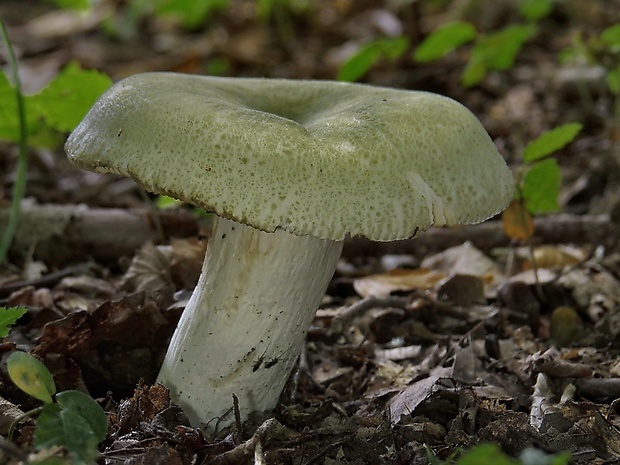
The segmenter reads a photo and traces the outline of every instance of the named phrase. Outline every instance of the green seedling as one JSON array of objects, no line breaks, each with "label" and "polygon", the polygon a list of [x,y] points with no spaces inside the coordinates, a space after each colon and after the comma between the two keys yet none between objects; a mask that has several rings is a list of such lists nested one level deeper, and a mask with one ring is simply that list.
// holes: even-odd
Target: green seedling
[{"label": "green seedling", "polygon": [[7,359],[7,369],[12,381],[24,392],[30,396],[45,403],[53,403],[52,397],[56,391],[56,387],[52,376],[48,369],[36,358],[24,352],[16,351]]},{"label": "green seedling", "polygon": [[515,24],[489,34],[483,34],[476,32],[474,26],[466,22],[456,22],[445,25],[432,33],[414,50],[413,58],[418,62],[424,63],[442,58],[468,42],[474,41],[469,60],[461,78],[461,84],[465,87],[471,87],[476,85],[492,70],[504,71],[512,68],[517,55],[524,43],[535,36],[537,29],[534,24]]},{"label": "green seedling", "polygon": [[338,80],[351,82],[356,81],[363,77],[378,61],[383,60],[390,62],[394,62],[405,53],[409,46],[409,40],[405,37],[395,37],[393,38],[383,38],[375,40],[363,46],[347,60],[343,64],[337,77]]},{"label": "green seedling", "polygon": [[82,70],[77,63],[71,63],[54,78],[47,87],[37,94],[24,96],[22,91],[17,62],[5,24],[0,17],[0,35],[6,49],[11,73],[11,81],[4,73],[0,73],[0,140],[19,143],[19,147],[15,180],[13,188],[9,221],[0,240],[0,264],[4,261],[16,232],[19,219],[20,205],[25,192],[28,161],[28,145],[55,147],[61,144],[65,133],[73,129],[98,97],[112,83],[110,78],[98,72]]},{"label": "green seedling", "polygon": [[513,67],[516,57],[525,43],[533,38],[537,32],[536,22],[542,19],[550,13],[552,8],[552,0],[522,0],[518,5],[519,12],[527,23],[511,25],[497,31],[486,34],[477,31],[471,23],[463,21],[458,21],[443,25],[431,33],[414,51],[413,57],[416,62],[425,63],[440,59],[467,43],[473,42],[469,60],[461,78],[461,84],[465,87],[471,87],[479,84],[490,71],[504,71]]},{"label": "green seedling", "polygon": [[459,449],[447,460],[443,461],[437,458],[427,445],[427,457],[430,464],[435,465],[449,465],[453,464],[458,465],[566,465],[570,462],[571,456],[569,453],[562,453],[554,455],[550,455],[536,449],[530,448],[525,449],[520,455],[518,459],[512,458],[505,454],[497,444],[489,443],[482,443],[474,446],[469,450],[463,452]]},{"label": "green seedling", "polygon": [[[599,35],[585,39],[581,31],[579,31],[573,35],[572,46],[560,55],[560,62],[566,64],[589,65],[604,68],[607,88],[613,97],[615,106],[613,109],[614,117],[609,119],[609,128],[612,133],[612,138],[617,137],[618,118],[620,118],[620,22],[606,28]],[[592,107],[594,99],[590,94],[587,86],[581,85],[579,89],[581,98]]]},{"label": "green seedling", "polygon": [[[479,33],[471,23],[464,21],[456,21],[441,26],[430,34],[413,52],[413,59],[421,64],[440,59],[467,43],[473,42],[470,59],[461,79],[462,86],[469,87],[476,85],[492,70],[506,70],[511,68],[524,43],[533,38],[537,32],[536,22],[542,19],[550,13],[552,8],[552,0],[521,0],[518,5],[518,11],[525,20],[526,24],[516,24],[488,34]],[[405,37],[377,39],[363,46],[343,64],[337,80],[350,81],[357,81],[382,58],[394,62],[403,55],[409,47],[409,40]]]},{"label": "green seedling", "polygon": [[56,387],[51,373],[37,358],[24,352],[15,351],[7,359],[7,370],[13,382],[25,393],[43,402],[43,406],[27,412],[12,425],[8,438],[11,439],[15,424],[38,413],[33,443],[36,450],[42,450],[57,446],[63,447],[70,455],[70,461],[58,462],[54,456],[55,463],[68,463],[72,465],[89,465],[95,462],[99,454],[97,446],[105,437],[107,432],[107,417],[102,408],[90,397],[82,392],[70,390],[56,393]]},{"label": "green seedling", "polygon": [[516,174],[515,179],[515,198],[509,208],[502,214],[502,218],[505,232],[511,239],[528,240],[534,233],[531,217],[533,215],[555,212],[559,209],[558,199],[561,185],[561,171],[556,159],[550,156],[574,140],[581,130],[583,125],[577,123],[568,123],[544,133],[525,147],[523,154],[523,164]]},{"label": "green seedling", "polygon": [[23,307],[10,307],[0,306],[0,339],[8,336],[10,329],[10,327],[16,323],[18,319],[22,317],[27,311],[27,309]]}]

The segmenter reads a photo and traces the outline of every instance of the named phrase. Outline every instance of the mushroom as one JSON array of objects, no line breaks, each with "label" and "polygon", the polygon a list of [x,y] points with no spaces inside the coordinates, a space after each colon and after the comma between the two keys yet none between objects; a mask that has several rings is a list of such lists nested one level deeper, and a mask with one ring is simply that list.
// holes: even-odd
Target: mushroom
[{"label": "mushroom", "polygon": [[120,81],[103,94],[65,144],[69,159],[80,168],[129,176],[148,191],[168,195],[204,208],[217,216],[210,238],[202,274],[173,336],[158,379],[184,409],[193,425],[212,428],[232,422],[232,396],[236,396],[242,420],[251,412],[274,408],[300,353],[308,329],[333,274],[347,234],[362,236],[379,242],[409,238],[427,227],[481,222],[503,210],[513,196],[513,177],[477,117],[459,103],[435,94],[339,82],[193,76],[170,73],[144,73]]}]

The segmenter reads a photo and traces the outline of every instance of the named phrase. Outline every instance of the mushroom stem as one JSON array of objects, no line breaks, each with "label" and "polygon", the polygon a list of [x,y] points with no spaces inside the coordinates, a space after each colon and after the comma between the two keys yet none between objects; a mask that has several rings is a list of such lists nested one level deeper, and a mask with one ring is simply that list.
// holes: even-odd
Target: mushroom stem
[{"label": "mushroom stem", "polygon": [[242,419],[246,419],[250,412],[274,408],[297,359],[308,329],[333,274],[342,249],[342,242],[320,239],[310,236],[296,236],[282,230],[268,233],[225,219],[217,218],[210,240],[201,277],[176,329],[157,380],[169,388],[173,399],[181,405],[194,426],[203,426],[210,430],[230,424],[232,420],[232,394],[237,396]]}]

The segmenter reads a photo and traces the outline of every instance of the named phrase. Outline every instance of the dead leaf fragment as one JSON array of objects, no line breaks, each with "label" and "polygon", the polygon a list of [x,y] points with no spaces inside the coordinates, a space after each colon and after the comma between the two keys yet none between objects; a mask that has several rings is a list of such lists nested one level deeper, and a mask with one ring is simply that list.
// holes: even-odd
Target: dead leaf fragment
[{"label": "dead leaf fragment", "polygon": [[519,200],[513,200],[509,206],[502,212],[502,224],[504,232],[509,238],[516,240],[528,240],[534,235],[534,222],[523,201]]},{"label": "dead leaf fragment", "polygon": [[464,244],[447,249],[440,253],[431,256],[424,259],[421,265],[424,268],[442,272],[446,275],[462,274],[476,276],[480,278],[488,285],[492,285],[503,281],[504,277],[497,263],[492,260],[469,242],[464,243]]},{"label": "dead leaf fragment", "polygon": [[[583,251],[573,247],[550,245],[543,245],[535,248],[533,252],[533,259],[537,267],[551,269],[564,267],[574,265],[585,259],[586,257]],[[531,267],[533,263],[526,263]]]},{"label": "dead leaf fragment", "polygon": [[378,297],[388,297],[392,292],[399,291],[411,291],[415,289],[432,289],[436,283],[445,277],[445,273],[422,268],[413,270],[407,269],[395,269],[383,274],[372,275],[354,280],[353,285],[355,290],[360,296],[365,297],[371,296]]},{"label": "dead leaf fragment", "polygon": [[436,390],[440,390],[445,388],[437,384],[441,379],[450,378],[452,373],[452,368],[446,367],[437,367],[430,372],[428,376],[406,387],[389,401],[388,406],[392,426],[400,423],[402,417],[412,415],[418,407],[430,397]]}]

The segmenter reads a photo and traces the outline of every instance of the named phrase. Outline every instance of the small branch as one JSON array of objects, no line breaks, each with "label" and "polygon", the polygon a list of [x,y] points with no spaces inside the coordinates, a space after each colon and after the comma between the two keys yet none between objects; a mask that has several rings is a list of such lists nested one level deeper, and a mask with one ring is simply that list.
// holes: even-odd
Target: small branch
[{"label": "small branch", "polygon": [[372,296],[367,296],[351,305],[332,319],[330,327],[330,334],[341,334],[351,321],[367,312],[368,310],[376,308],[392,308],[392,307],[405,309],[407,305],[407,298],[403,297],[393,296],[386,297],[384,298]]},{"label": "small branch", "polygon": [[[96,260],[110,263],[122,256],[131,256],[146,242],[158,243],[160,234],[156,225],[159,223],[166,239],[197,236],[199,232],[199,219],[194,215],[184,210],[159,211],[156,220],[152,211],[145,209],[136,210],[126,209],[105,209],[89,208],[84,205],[39,205],[26,201],[22,203],[19,227],[9,253],[16,257],[25,256],[30,249],[34,247],[34,257],[47,263],[60,264],[92,257]],[[9,214],[7,209],[0,209],[0,234],[4,228]]]},{"label": "small branch", "polygon": [[[343,254],[345,257],[368,256],[379,256],[387,254],[412,254],[420,257],[455,246],[467,241],[471,242],[477,247],[484,250],[508,246],[511,240],[505,235],[500,221],[492,220],[477,225],[459,226],[448,228],[432,228],[419,234],[413,239],[390,242],[374,242],[361,238],[354,238],[345,242]],[[588,215],[578,216],[567,214],[559,214],[535,218],[535,231],[533,239],[534,244],[542,243],[585,244],[602,245],[608,248],[615,248],[618,244],[620,227],[612,222],[609,215]]]},{"label": "small branch", "polygon": [[[10,252],[15,255],[25,255],[32,245],[36,245],[35,258],[57,264],[90,256],[104,262],[116,261],[119,257],[132,255],[147,241],[157,243],[159,238],[152,212],[146,209],[133,210],[88,208],[82,205],[38,205],[22,201],[20,226]],[[361,256],[380,256],[386,254],[411,254],[422,257],[469,241],[482,250],[508,246],[510,241],[505,235],[500,221],[489,221],[478,225],[443,228],[432,228],[420,234],[414,239],[389,242],[374,242],[359,237],[345,240],[343,255],[346,259]],[[610,220],[609,215],[589,215],[577,216],[564,214],[536,218],[535,229],[534,243],[565,243],[602,245],[609,248],[615,247],[620,236],[620,228]],[[183,210],[157,212],[165,238],[197,236],[201,227],[209,229],[209,222]],[[9,210],[0,208],[0,234],[8,220]],[[58,228],[58,218],[65,218],[65,223]]]},{"label": "small branch", "polygon": [[289,438],[296,434],[281,424],[273,418],[267,420],[259,426],[253,436],[233,449],[222,454],[212,459],[209,463],[216,465],[230,465],[244,463],[253,456],[256,447],[260,442],[261,446],[261,456],[262,454],[262,447],[269,443],[271,439],[284,440]]}]

